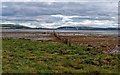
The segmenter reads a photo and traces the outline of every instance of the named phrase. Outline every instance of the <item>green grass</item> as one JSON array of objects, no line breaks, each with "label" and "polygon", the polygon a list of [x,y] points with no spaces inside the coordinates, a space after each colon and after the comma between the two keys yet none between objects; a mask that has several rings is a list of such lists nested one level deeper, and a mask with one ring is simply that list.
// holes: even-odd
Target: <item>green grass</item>
[{"label": "green grass", "polygon": [[117,73],[119,74],[120,72],[118,71],[119,61],[120,56],[118,55],[109,54],[104,54],[100,52],[95,51],[92,49],[78,45],[76,45],[72,44],[70,47],[67,45],[62,43],[52,42],[46,42],[34,41],[22,39],[3,39],[3,44],[2,42],[3,48],[2,52],[3,56],[3,73],[37,73],[35,72],[44,73]]},{"label": "green grass", "polygon": [[2,39],[0,37],[0,74],[2,74]]}]

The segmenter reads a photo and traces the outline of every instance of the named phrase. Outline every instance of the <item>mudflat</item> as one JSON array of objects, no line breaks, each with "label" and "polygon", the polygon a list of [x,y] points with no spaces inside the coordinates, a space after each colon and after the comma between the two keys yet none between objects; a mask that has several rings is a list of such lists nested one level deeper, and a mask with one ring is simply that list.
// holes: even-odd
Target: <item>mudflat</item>
[{"label": "mudflat", "polygon": [[[76,44],[86,46],[92,48],[93,48],[98,51],[101,51],[105,53],[113,53],[111,52],[116,53],[120,53],[119,51],[112,51],[118,49],[118,36],[116,35],[109,35],[93,34],[84,34],[80,32],[56,32],[56,35],[62,39],[67,39],[69,40],[71,44]],[[40,41],[47,41],[60,42],[53,34],[53,32],[2,32],[2,38],[20,38],[33,40]]]}]

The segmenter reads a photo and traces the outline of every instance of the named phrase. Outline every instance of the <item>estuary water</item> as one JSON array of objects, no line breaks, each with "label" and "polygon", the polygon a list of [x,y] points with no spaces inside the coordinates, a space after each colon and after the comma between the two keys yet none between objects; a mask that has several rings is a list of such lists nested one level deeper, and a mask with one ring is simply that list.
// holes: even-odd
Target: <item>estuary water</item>
[{"label": "estuary water", "polygon": [[[55,30],[56,33],[57,32],[66,32],[67,33],[78,32],[82,34],[92,34],[90,35],[94,34],[107,35],[118,35],[118,31],[116,30]],[[34,29],[2,29],[2,32],[53,32],[54,30],[48,30]]]}]

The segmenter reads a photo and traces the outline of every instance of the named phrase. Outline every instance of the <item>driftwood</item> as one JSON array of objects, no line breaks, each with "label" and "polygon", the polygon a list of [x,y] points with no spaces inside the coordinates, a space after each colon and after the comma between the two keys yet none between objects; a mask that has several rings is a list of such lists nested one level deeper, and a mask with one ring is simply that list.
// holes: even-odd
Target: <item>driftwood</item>
[{"label": "driftwood", "polygon": [[71,46],[71,44],[68,38],[60,38],[54,30],[53,33],[53,34],[55,38],[65,44],[69,44],[67,45]]}]

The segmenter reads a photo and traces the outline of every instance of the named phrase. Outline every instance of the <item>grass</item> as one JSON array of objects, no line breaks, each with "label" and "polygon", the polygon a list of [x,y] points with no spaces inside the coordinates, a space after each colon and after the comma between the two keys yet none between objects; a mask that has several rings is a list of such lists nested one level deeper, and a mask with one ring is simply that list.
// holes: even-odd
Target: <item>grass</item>
[{"label": "grass", "polygon": [[0,37],[0,74],[2,74],[2,39]]},{"label": "grass", "polygon": [[120,66],[119,60],[120,56],[119,55],[109,54],[104,54],[100,52],[98,52],[94,50],[83,46],[77,45],[72,44],[71,46],[66,45],[66,44],[55,42],[46,42],[34,41],[22,39],[15,39],[6,38],[2,39],[3,43],[2,42],[3,48],[2,52],[3,56],[3,73],[41,73],[115,73],[119,74],[120,73],[118,67],[119,66]]}]

